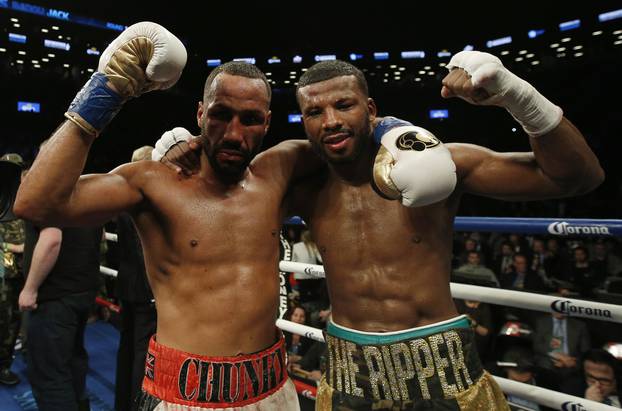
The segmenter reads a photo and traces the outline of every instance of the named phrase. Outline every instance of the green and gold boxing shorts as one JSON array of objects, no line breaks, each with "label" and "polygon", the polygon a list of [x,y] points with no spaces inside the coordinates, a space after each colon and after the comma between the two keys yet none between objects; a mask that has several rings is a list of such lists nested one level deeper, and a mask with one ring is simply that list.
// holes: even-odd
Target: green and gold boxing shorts
[{"label": "green and gold boxing shorts", "polygon": [[330,321],[327,330],[328,357],[326,372],[322,379],[317,396],[316,410],[410,410],[414,409],[429,410],[509,410],[503,393],[490,374],[483,369],[475,347],[474,334],[465,315],[435,324],[391,333],[376,333],[362,332],[337,325]]}]

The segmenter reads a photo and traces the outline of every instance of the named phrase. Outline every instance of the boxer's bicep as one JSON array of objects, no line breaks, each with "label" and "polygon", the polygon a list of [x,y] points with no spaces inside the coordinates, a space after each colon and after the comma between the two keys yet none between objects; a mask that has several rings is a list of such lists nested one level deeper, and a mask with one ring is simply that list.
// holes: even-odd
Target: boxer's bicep
[{"label": "boxer's bicep", "polygon": [[55,224],[87,226],[103,224],[115,217],[121,212],[130,210],[143,200],[143,194],[139,187],[134,183],[130,171],[119,168],[107,174],[90,174],[81,176],[67,202],[65,202],[55,214],[53,218]]},{"label": "boxer's bicep", "polygon": [[540,168],[532,152],[518,153],[498,153],[483,147],[467,144],[451,144],[450,149],[454,160],[456,164],[460,187],[464,192],[509,201],[518,201],[539,200],[551,198],[558,198],[565,195],[564,188],[549,178]]}]

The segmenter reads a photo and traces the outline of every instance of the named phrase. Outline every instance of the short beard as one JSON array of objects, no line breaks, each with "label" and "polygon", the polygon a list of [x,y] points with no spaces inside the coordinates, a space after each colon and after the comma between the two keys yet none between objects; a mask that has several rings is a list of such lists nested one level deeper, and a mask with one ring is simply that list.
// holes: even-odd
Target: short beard
[{"label": "short beard", "polygon": [[227,183],[234,183],[241,180],[251,160],[255,155],[252,153],[243,152],[244,157],[244,161],[240,163],[236,163],[235,165],[218,163],[215,150],[206,138],[204,138],[203,145],[203,150],[210,164],[218,178]]}]

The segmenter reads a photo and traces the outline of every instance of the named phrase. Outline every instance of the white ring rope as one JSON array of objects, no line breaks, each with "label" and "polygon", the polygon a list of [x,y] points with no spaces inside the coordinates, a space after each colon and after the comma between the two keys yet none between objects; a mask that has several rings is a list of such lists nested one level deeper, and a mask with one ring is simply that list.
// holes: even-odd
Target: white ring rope
[{"label": "white ring rope", "polygon": [[[613,407],[596,402],[531,385],[517,382],[501,377],[493,376],[505,393],[518,396],[545,406],[566,410],[605,411],[620,409]],[[282,319],[277,319],[276,326],[285,331],[298,334],[321,342],[325,342],[322,330]]]},{"label": "white ring rope", "polygon": [[105,239],[109,241],[118,242],[118,237],[116,233],[113,233],[105,232]]},{"label": "white ring rope", "polygon": [[[533,293],[487,287],[455,283],[450,284],[452,296],[459,299],[474,300],[487,303],[546,312],[558,312],[574,317],[603,320],[622,323],[622,306],[618,305],[554,296],[542,295]],[[303,278],[324,278],[324,266],[293,262],[280,261],[280,270],[301,274]],[[297,275],[297,279],[302,277]]]},{"label": "white ring rope", "polygon": [[296,334],[321,342],[325,342],[324,336],[322,330],[318,329],[308,326],[283,319],[276,319],[276,326],[281,329],[288,332]]},{"label": "white ring rope", "polygon": [[582,398],[565,394],[555,391],[531,385],[518,382],[501,377],[493,376],[502,389],[506,394],[515,395],[548,407],[564,410],[589,411],[607,411],[620,410],[618,408]]},{"label": "white ring rope", "polygon": [[100,273],[110,276],[115,277],[119,276],[118,275],[118,271],[105,266],[100,265]]}]

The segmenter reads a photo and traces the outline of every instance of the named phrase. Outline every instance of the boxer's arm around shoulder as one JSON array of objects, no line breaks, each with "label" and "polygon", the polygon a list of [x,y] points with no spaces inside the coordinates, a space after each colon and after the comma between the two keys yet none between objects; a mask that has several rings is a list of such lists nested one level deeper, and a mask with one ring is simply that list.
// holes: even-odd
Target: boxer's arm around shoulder
[{"label": "boxer's arm around shoulder", "polygon": [[50,140],[41,150],[29,172],[20,186],[14,206],[14,212],[20,217],[38,223],[60,225],[82,225],[103,224],[120,212],[128,209],[142,201],[143,196],[139,188],[135,185],[134,178],[135,165],[122,166],[108,174],[80,176],[91,144],[94,138],[86,133],[72,122],[66,121],[54,134]]},{"label": "boxer's arm around shoulder", "polygon": [[267,150],[257,157],[254,162],[258,172],[266,172],[270,174],[272,178],[276,178],[287,184],[293,181],[310,176],[317,173],[326,165],[314,152],[309,142],[305,140],[286,140]]}]

